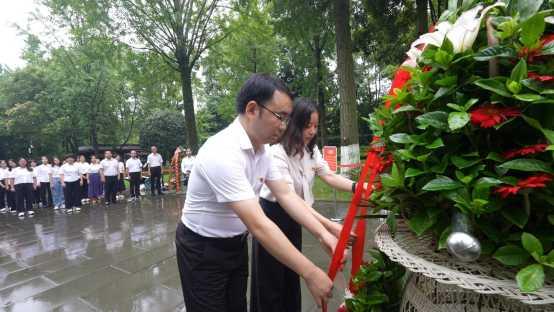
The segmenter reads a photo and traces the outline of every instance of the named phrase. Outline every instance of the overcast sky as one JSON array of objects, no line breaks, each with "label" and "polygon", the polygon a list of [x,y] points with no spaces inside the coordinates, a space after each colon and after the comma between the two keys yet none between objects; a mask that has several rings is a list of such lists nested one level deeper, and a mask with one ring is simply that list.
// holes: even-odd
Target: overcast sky
[{"label": "overcast sky", "polygon": [[35,29],[37,25],[29,25],[28,21],[31,12],[35,10],[39,6],[36,2],[36,0],[20,0],[12,1],[4,0],[2,3],[2,10],[0,10],[0,64],[7,65],[12,68],[21,67],[24,65],[24,61],[20,58],[22,50],[24,47],[24,42],[25,36],[19,35],[19,31],[12,25],[15,23],[24,28],[31,27],[31,29]]}]

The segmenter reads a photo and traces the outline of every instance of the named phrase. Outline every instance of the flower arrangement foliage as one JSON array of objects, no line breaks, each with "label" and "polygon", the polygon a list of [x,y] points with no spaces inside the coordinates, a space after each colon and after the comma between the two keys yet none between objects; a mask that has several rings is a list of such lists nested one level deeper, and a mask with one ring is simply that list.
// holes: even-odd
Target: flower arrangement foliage
[{"label": "flower arrangement foliage", "polygon": [[387,99],[386,104],[376,109],[368,120],[374,133],[381,138],[393,163],[389,172],[381,175],[381,189],[373,194],[374,207],[391,211],[388,223],[394,226],[396,214],[400,213],[417,236],[430,231],[437,239],[437,249],[444,249],[451,230],[451,218],[454,213],[462,213],[469,217],[474,227],[474,235],[481,241],[483,256],[492,256],[504,265],[518,268],[516,279],[521,291],[532,292],[541,288],[554,267],[554,57],[554,1],[525,0],[495,1],[464,1],[461,7],[446,11],[432,31],[416,40],[407,54],[408,58],[399,69],[394,84],[398,86]]}]

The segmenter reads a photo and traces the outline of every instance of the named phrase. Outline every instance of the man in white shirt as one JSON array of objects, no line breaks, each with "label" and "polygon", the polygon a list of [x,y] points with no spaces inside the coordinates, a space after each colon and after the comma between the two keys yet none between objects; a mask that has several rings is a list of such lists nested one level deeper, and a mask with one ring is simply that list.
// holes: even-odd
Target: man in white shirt
[{"label": "man in white shirt", "polygon": [[53,202],[50,183],[52,171],[52,167],[49,163],[49,159],[45,156],[41,156],[41,165],[37,166],[35,170],[37,178],[37,183],[39,183],[40,197],[40,201],[43,208],[51,207]]},{"label": "man in white shirt", "polygon": [[104,184],[105,196],[105,204],[107,207],[110,203],[116,203],[117,185],[119,177],[119,165],[117,160],[112,157],[112,151],[105,151],[105,157],[100,163],[101,167],[100,172],[101,176],[101,180]]},{"label": "man in white shirt", "polygon": [[147,161],[145,165],[149,167],[150,174],[151,188],[151,193],[153,197],[155,194],[155,188],[159,195],[163,195],[161,184],[161,180],[163,160],[162,156],[157,152],[157,147],[152,145],[151,149],[151,153],[147,157]]},{"label": "man in white shirt", "polygon": [[4,160],[0,160],[0,213],[5,213],[8,211],[6,198],[9,191],[8,174],[9,172],[7,168],[7,162]]},{"label": "man in white shirt", "polygon": [[271,170],[271,157],[267,143],[278,141],[288,122],[288,116],[292,110],[292,102],[290,94],[283,82],[267,75],[255,74],[244,84],[237,98],[238,118],[228,127],[207,140],[198,153],[192,172],[181,219],[176,232],[177,259],[187,312],[247,312],[246,297],[248,266],[247,236],[249,231],[276,258],[303,278],[318,305],[324,304],[331,292],[332,282],[322,270],[317,267],[296,249],[274,223],[265,216],[258,202],[259,191],[264,183],[270,188],[289,215],[315,235],[330,253],[335,247],[337,240],[312,214],[307,212],[309,208],[289,187],[282,179],[278,170]]},{"label": "man in white shirt", "polygon": [[140,160],[137,156],[135,149],[130,152],[131,157],[126,161],[126,167],[127,175],[130,181],[130,197],[128,201],[134,201],[140,199],[140,194],[141,172],[142,164]]},{"label": "man in white shirt", "polygon": [[192,154],[192,151],[188,148],[187,147],[185,154],[181,162],[181,172],[183,173],[184,177],[184,185],[187,186],[190,175],[191,172],[193,167],[195,158]]}]

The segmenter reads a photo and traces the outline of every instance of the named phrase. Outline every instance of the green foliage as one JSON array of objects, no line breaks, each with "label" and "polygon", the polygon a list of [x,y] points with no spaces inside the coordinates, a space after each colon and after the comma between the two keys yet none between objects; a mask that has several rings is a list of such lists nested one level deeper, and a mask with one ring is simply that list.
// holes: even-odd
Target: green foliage
[{"label": "green foliage", "polygon": [[[553,58],[545,41],[546,35],[552,35],[554,29],[543,21],[550,11],[540,11],[542,1],[511,1],[510,7],[496,9],[491,18],[499,44],[489,47],[483,26],[475,43],[464,52],[454,53],[452,42],[445,40],[440,48],[430,45],[425,48],[415,68],[406,68],[411,74],[410,82],[390,98],[391,107],[379,107],[369,118],[371,128],[384,139],[388,152],[394,159],[393,168],[381,175],[383,189],[373,195],[376,210],[385,209],[403,215],[412,231],[417,235],[430,232],[437,239],[439,250],[443,247],[451,215],[457,211],[466,214],[478,230],[474,233],[489,249],[494,258],[505,265],[517,267],[519,271],[516,280],[521,290],[531,292],[541,288],[552,259],[552,225],[547,217],[554,212],[554,164],[552,151],[536,144],[552,143],[554,139],[554,95],[547,77],[553,74]],[[490,75],[488,60],[498,59],[498,70]],[[456,9],[448,11],[448,19],[454,21],[461,11]],[[402,180],[391,179],[395,170],[404,173]],[[542,80],[536,76],[546,76]]]},{"label": "green foliage", "polygon": [[145,150],[149,150],[151,145],[156,145],[165,159],[168,160],[177,146],[186,146],[185,137],[184,135],[185,129],[184,121],[181,114],[177,111],[173,110],[160,110],[152,112],[152,114],[145,119],[140,128],[140,144]]}]

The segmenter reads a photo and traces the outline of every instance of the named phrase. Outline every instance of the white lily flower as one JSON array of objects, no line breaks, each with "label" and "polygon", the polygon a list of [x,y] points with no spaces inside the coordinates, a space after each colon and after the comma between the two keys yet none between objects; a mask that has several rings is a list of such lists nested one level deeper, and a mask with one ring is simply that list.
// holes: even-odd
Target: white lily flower
[{"label": "white lily flower", "polygon": [[[489,6],[483,10],[483,6],[479,5],[463,13],[456,21],[451,30],[447,33],[446,37],[452,42],[455,53],[459,53],[464,52],[471,48],[477,37],[483,17],[494,7],[505,6],[503,2],[499,2],[490,6]],[[481,14],[478,13],[482,10]]]}]

